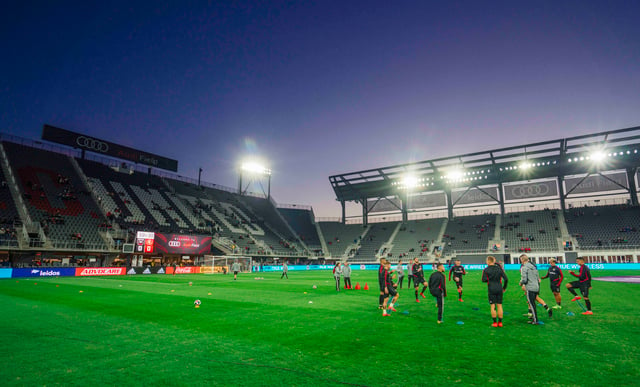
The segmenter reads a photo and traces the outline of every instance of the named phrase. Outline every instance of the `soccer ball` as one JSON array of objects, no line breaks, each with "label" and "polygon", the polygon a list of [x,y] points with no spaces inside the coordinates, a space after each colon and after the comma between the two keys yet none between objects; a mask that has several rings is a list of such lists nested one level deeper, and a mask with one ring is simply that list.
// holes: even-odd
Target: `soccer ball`
[{"label": "soccer ball", "polygon": [[189,282],[189,286],[192,286],[192,282]]},{"label": "soccer ball", "polygon": [[197,298],[194,302],[194,304],[197,308],[198,307],[201,305],[201,301],[198,299]]},{"label": "soccer ball", "polygon": [[315,285],[314,284],[312,288],[314,289],[317,289],[317,286]]}]

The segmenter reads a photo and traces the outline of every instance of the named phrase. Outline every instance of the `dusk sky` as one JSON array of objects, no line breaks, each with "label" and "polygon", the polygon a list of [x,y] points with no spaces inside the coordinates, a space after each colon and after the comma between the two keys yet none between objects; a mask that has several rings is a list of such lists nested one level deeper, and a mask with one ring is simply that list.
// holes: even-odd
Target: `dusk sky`
[{"label": "dusk sky", "polygon": [[417,1],[182,2],[138,1],[117,2],[11,1],[3,5],[0,29],[3,56],[0,64],[0,132],[38,140],[46,123],[179,160],[179,174],[196,179],[201,166],[204,181],[232,187],[237,186],[237,165],[243,156],[256,155],[266,160],[273,171],[272,194],[277,202],[312,205],[317,217],[340,217],[340,209],[327,177],[334,174],[640,125],[640,1],[433,2]]}]

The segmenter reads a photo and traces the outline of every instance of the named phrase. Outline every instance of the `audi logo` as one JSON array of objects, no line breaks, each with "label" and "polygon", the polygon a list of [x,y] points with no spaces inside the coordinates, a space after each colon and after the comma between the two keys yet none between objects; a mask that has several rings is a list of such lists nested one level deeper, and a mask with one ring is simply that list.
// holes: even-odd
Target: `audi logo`
[{"label": "audi logo", "polygon": [[109,150],[109,146],[107,143],[91,138],[83,136],[76,137],[76,143],[79,147],[87,149],[98,152],[105,153]]},{"label": "audi logo", "polygon": [[512,197],[517,198],[538,197],[551,195],[551,186],[544,184],[533,184],[529,185],[524,185],[512,187],[510,189]]},{"label": "audi logo", "polygon": [[168,246],[173,247],[180,247],[181,243],[178,241],[169,241],[168,244]]}]

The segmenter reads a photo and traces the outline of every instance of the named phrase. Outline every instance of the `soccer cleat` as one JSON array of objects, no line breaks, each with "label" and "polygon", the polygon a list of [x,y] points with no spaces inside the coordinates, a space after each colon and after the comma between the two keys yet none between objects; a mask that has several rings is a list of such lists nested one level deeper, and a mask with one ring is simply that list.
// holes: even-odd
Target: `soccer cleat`
[{"label": "soccer cleat", "polygon": [[502,322],[498,322],[498,327],[503,327],[503,323]]},{"label": "soccer cleat", "polygon": [[552,309],[562,309],[562,306],[560,305],[556,305],[552,306]]},{"label": "soccer cleat", "polygon": [[423,297],[421,298],[426,298],[426,296],[422,293],[419,294]]},{"label": "soccer cleat", "polygon": [[531,313],[526,313],[522,315],[525,317],[527,317],[532,318],[533,316],[533,314]]},{"label": "soccer cleat", "polygon": [[593,315],[593,312],[591,311],[586,311],[581,314],[585,315]]},{"label": "soccer cleat", "polygon": [[497,322],[493,322],[495,323],[492,323],[492,327],[498,327],[498,323]]},{"label": "soccer cleat", "polygon": [[548,316],[551,318],[553,315],[553,311],[550,307],[550,309],[548,309]]},{"label": "soccer cleat", "polygon": [[397,312],[397,310],[393,307],[389,307],[389,310],[393,312]]},{"label": "soccer cleat", "polygon": [[575,301],[583,299],[579,296],[575,296],[571,301]]},{"label": "soccer cleat", "polygon": [[459,302],[464,302],[464,300],[463,299],[459,299]]},{"label": "soccer cleat", "polygon": [[383,317],[390,316],[392,315],[390,314],[385,312],[385,313],[382,314]]},{"label": "soccer cleat", "polygon": [[437,322],[438,324],[442,324],[444,322],[439,320]]},{"label": "soccer cleat", "polygon": [[538,325],[540,324],[536,321],[531,321],[529,322],[527,323],[529,324],[534,325]]},{"label": "soccer cleat", "polygon": [[417,302],[415,303],[420,303],[420,300],[418,299],[414,300]]}]

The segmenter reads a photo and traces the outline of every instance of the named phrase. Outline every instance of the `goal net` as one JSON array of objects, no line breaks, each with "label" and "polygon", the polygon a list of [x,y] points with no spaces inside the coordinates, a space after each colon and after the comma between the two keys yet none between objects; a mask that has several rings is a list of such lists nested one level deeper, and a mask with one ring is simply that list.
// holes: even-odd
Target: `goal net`
[{"label": "goal net", "polygon": [[204,264],[202,268],[202,273],[208,274],[227,273],[232,273],[233,264],[237,262],[240,267],[240,272],[245,273],[250,273],[252,270],[252,261],[251,257],[225,256],[204,255]]}]

